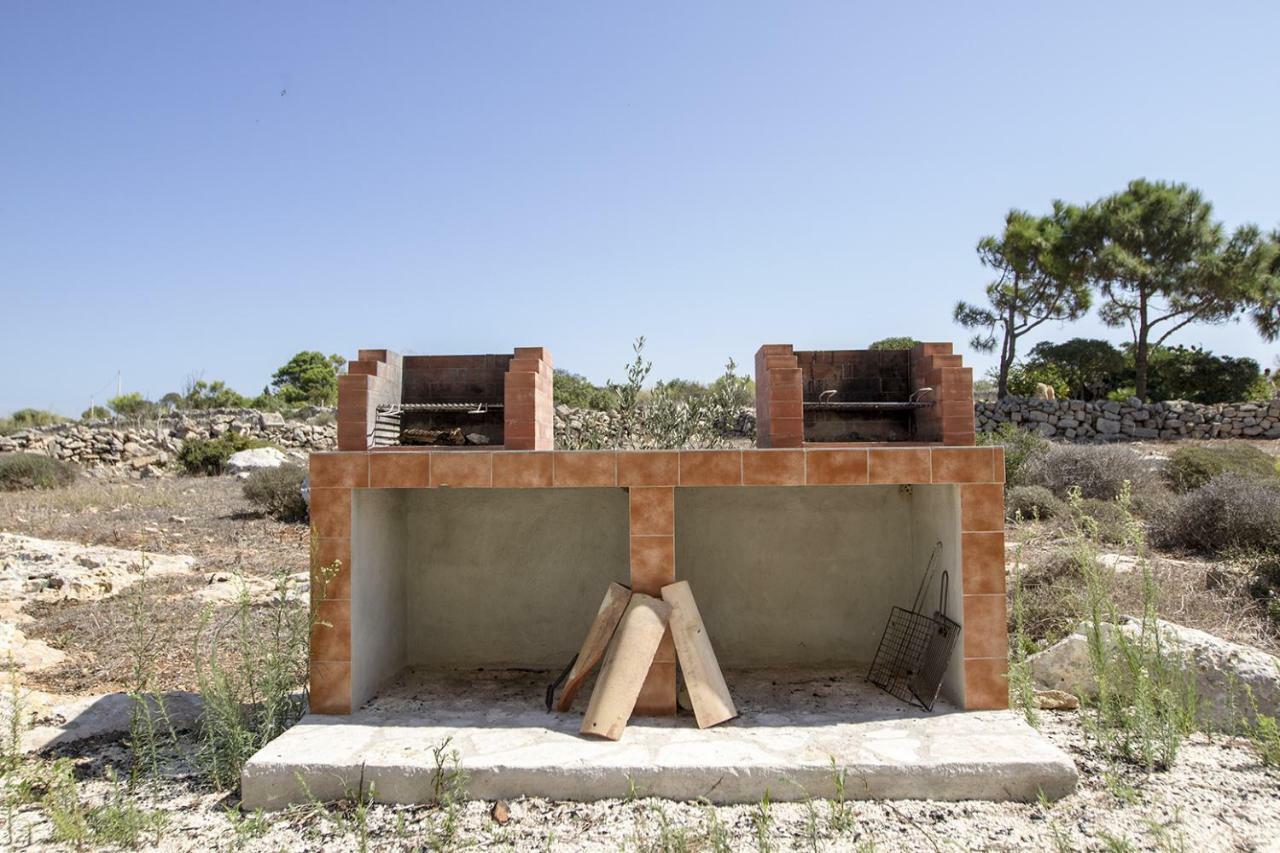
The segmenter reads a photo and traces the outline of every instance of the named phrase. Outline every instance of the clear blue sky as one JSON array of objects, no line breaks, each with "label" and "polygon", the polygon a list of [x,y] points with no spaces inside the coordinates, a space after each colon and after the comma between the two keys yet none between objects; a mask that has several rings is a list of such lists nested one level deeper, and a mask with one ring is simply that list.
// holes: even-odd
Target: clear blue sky
[{"label": "clear blue sky", "polygon": [[[1010,207],[1044,210],[1054,197],[1086,202],[1140,176],[1186,181],[1204,190],[1226,224],[1280,225],[1279,3],[960,4],[748,3],[276,3],[6,2],[0,11],[0,412],[36,405],[75,415],[122,369],[126,388],[158,397],[198,371],[252,394],[298,349],[352,354],[362,346],[426,353],[505,351],[516,345],[548,345],[557,364],[597,379],[620,376],[633,336],[647,334],[657,376],[715,377],[728,355],[747,367],[759,343],[791,342],[802,348],[856,347],[890,334],[963,341],[949,314],[954,299],[979,297],[987,277],[972,249]],[[1272,363],[1274,348],[1245,325],[1188,329],[1174,340]],[[1041,337],[1122,336],[1089,320]]]}]

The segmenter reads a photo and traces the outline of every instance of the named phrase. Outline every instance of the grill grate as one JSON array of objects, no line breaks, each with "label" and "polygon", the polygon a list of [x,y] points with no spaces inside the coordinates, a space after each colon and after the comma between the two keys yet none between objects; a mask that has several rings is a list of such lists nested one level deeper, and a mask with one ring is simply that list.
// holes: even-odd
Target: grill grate
[{"label": "grill grate", "polygon": [[946,616],[946,600],[949,590],[949,574],[944,570],[941,575],[939,608],[931,617],[922,612],[923,598],[932,578],[936,560],[943,543],[938,542],[934,548],[915,600],[910,610],[894,606],[867,677],[869,682],[905,702],[918,705],[927,711],[932,711],[961,626]]}]

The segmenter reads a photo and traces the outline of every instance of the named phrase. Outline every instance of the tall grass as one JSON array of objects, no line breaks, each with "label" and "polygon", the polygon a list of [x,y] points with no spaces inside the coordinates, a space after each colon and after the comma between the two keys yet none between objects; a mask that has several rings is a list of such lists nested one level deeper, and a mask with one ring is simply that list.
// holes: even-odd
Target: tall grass
[{"label": "tall grass", "polygon": [[248,587],[243,584],[230,615],[215,622],[212,611],[206,611],[196,641],[197,680],[204,705],[195,759],[214,786],[228,790],[237,786],[243,765],[253,753],[297,722],[304,710],[308,668],[308,643],[311,624],[307,609],[290,598],[287,571],[278,576],[271,599],[260,607],[253,606]]},{"label": "tall grass", "polygon": [[[1193,674],[1159,629],[1157,618],[1157,589],[1152,576],[1142,529],[1130,513],[1130,491],[1126,483],[1115,500],[1127,521],[1125,532],[1126,543],[1134,548],[1143,580],[1142,611],[1136,632],[1121,629],[1123,621],[1111,593],[1111,580],[1092,552],[1079,562],[1084,571],[1086,606],[1085,631],[1096,694],[1087,700],[1083,721],[1088,734],[1105,754],[1142,765],[1149,771],[1171,767],[1183,741],[1197,726],[1197,700]],[[1077,526],[1076,547],[1089,552],[1097,538],[1096,521],[1081,511],[1082,498],[1078,488],[1070,489],[1068,497]]]}]

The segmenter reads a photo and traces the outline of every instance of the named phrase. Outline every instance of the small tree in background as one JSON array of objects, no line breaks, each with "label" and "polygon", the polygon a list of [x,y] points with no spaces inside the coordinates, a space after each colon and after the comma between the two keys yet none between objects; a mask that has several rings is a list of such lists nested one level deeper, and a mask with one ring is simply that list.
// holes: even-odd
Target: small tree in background
[{"label": "small tree in background", "polygon": [[334,405],[337,399],[337,378],[345,359],[339,355],[325,356],[319,351],[303,351],[295,355],[290,361],[275,372],[272,379],[272,390],[285,402],[291,404]]},{"label": "small tree in background", "polygon": [[869,345],[868,349],[873,350],[906,350],[911,349],[919,342],[915,339],[907,336],[897,336],[895,337],[889,337],[878,340]]},{"label": "small tree in background", "polygon": [[[1140,180],[1131,181],[1126,189],[1090,205],[1079,218],[1075,235],[1088,256],[1088,277],[1101,293],[1100,317],[1111,327],[1129,327],[1133,344],[1136,397],[1148,399],[1149,353],[1180,329],[1193,322],[1222,323],[1239,316],[1247,307],[1274,305],[1274,277],[1268,275],[1275,259],[1275,242],[1264,239],[1256,226],[1244,225],[1228,236],[1221,223],[1212,220],[1212,205],[1188,185]],[[1275,313],[1264,308],[1254,318],[1263,332],[1273,338],[1280,325],[1271,319]]]},{"label": "small tree in background", "polygon": [[123,418],[140,419],[147,417],[155,413],[156,404],[144,398],[140,392],[131,392],[108,399],[107,404],[116,415]]},{"label": "small tree in background", "polygon": [[1048,321],[1074,320],[1086,314],[1091,301],[1079,256],[1070,238],[1072,224],[1079,212],[1055,201],[1053,215],[1040,217],[1016,210],[1009,211],[1002,234],[982,238],[976,246],[981,262],[998,273],[998,278],[986,287],[987,306],[958,301],[953,312],[955,321],[966,328],[979,330],[970,344],[979,351],[990,352],[1000,346],[996,397],[1003,398],[1009,393],[1008,377],[1017,355],[1017,339]]},{"label": "small tree in background", "polygon": [[1038,367],[1052,365],[1067,386],[1069,397],[1088,400],[1102,398],[1116,386],[1126,369],[1125,353],[1107,341],[1099,339],[1074,338],[1062,343],[1042,342],[1035,345],[1029,353],[1028,366]]},{"label": "small tree in background", "polygon": [[572,408],[598,410],[609,410],[615,405],[616,400],[613,394],[606,388],[594,385],[586,377],[560,368],[554,370],[553,389],[553,398],[555,405],[565,405]]}]

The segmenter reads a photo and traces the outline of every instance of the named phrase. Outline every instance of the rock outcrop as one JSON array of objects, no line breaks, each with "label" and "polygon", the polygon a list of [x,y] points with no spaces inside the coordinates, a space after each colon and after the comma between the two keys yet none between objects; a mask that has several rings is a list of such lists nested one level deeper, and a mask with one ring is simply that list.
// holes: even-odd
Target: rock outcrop
[{"label": "rock outcrop", "polygon": [[[1255,648],[1221,639],[1205,632],[1157,619],[1156,625],[1162,641],[1172,656],[1179,657],[1193,675],[1202,721],[1226,730],[1234,730],[1255,702],[1259,713],[1271,716],[1280,716],[1280,658]],[[1096,695],[1097,686],[1090,660],[1085,624],[1081,624],[1073,634],[1047,649],[1030,656],[1028,663],[1036,682],[1047,689],[1066,691],[1089,699]],[[1118,628],[1131,640],[1141,635],[1141,622],[1127,616]],[[1109,643],[1116,626],[1104,623],[1102,635]]]}]

